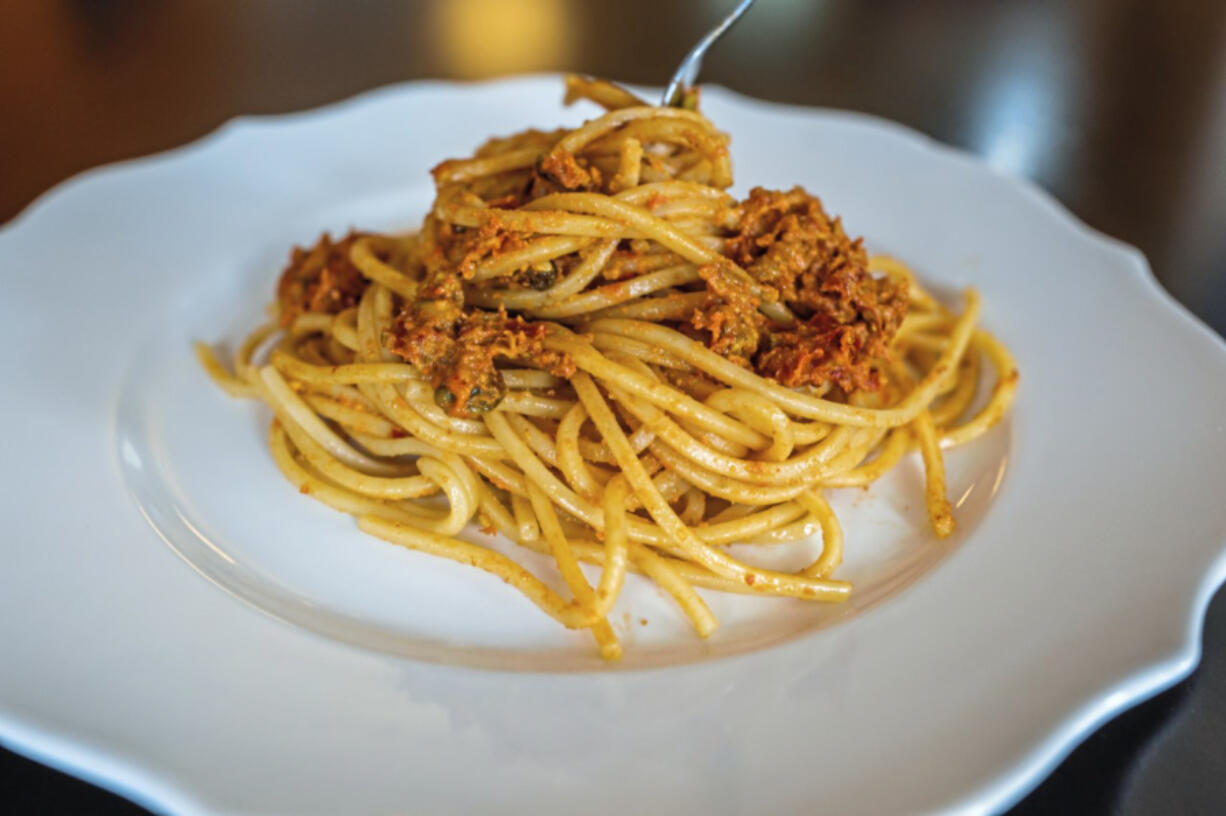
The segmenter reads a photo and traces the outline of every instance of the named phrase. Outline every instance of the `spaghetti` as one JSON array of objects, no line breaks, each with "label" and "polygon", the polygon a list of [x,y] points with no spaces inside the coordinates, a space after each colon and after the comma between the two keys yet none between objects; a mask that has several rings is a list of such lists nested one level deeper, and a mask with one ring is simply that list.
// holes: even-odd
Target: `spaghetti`
[{"label": "spaghetti", "polygon": [[[700,636],[709,636],[718,623],[696,588],[834,602],[848,599],[852,586],[832,576],[842,560],[843,534],[824,494],[827,489],[868,485],[917,447],[925,470],[927,511],[935,534],[948,536],[955,525],[945,488],[942,448],[972,441],[1005,415],[1016,389],[1018,372],[1005,346],[977,326],[979,297],[968,289],[960,313],[942,306],[898,260],[869,257],[806,191],[754,191],[743,202],[732,198],[727,138],[697,111],[652,107],[609,83],[570,77],[567,99],[591,98],[607,113],[573,130],[531,131],[488,142],[470,159],[445,161],[434,170],[438,197],[420,232],[405,236],[356,233],[292,252],[270,320],[240,346],[231,372],[201,343],[196,350],[206,370],[229,394],[260,399],[271,408],[270,451],[285,476],[303,493],[358,518],[359,528],[390,542],[478,567],[501,578],[566,627],[590,630],[602,657],[616,660],[622,649],[607,617],[630,571],[648,577],[673,597]],[[822,553],[795,574],[762,569],[729,556],[729,543],[775,545],[821,534]],[[510,557],[457,536],[472,521],[553,559],[568,591],[561,595]],[[985,405],[972,412],[985,360],[996,375]],[[599,566],[593,582],[579,564]]]}]

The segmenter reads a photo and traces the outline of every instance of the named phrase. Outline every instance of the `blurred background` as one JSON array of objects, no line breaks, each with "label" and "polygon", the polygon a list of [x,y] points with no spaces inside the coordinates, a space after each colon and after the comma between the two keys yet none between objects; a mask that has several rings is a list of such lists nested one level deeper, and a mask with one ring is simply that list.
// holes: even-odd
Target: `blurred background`
[{"label": "blurred background", "polygon": [[[1001,170],[1031,178],[1092,226],[1141,248],[1167,290],[1221,334],[1226,332],[1226,0],[761,0],[708,57],[703,78],[769,100],[863,111],[895,120],[979,156]],[[734,4],[730,0],[127,0],[0,0],[0,224],[49,187],[88,167],[175,147],[205,134],[235,115],[289,112],[317,106],[387,83],[424,77],[481,78],[511,73],[574,70],[640,84],[662,85],[692,42]],[[1226,812],[1226,598],[1218,597],[1208,610],[1202,666],[1190,679],[1102,727],[1012,812],[1019,814],[1205,814]],[[0,812],[144,814],[123,800],[0,749]]]}]

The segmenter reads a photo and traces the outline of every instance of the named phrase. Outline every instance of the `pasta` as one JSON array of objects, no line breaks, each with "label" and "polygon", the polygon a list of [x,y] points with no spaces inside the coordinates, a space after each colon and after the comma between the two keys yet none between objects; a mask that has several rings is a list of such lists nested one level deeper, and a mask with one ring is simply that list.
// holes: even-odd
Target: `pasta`
[{"label": "pasta", "polygon": [[[698,589],[841,602],[853,589],[834,575],[843,557],[843,532],[824,495],[828,489],[869,485],[917,449],[925,471],[925,498],[933,533],[947,537],[956,523],[946,495],[942,449],[976,440],[1009,410],[1019,375],[1007,348],[978,325],[979,295],[968,289],[958,311],[945,307],[896,259],[869,256],[807,192],[756,190],[740,202],[725,192],[732,182],[727,138],[697,111],[652,107],[607,82],[569,77],[567,101],[589,98],[607,111],[578,128],[492,139],[469,159],[444,161],[434,171],[438,197],[420,232],[409,235],[355,233],[292,252],[270,319],[241,344],[230,369],[203,343],[195,348],[207,373],[232,395],[263,400],[273,413],[268,442],[279,469],[301,492],[356,518],[359,528],[389,542],[477,567],[506,581],[566,628],[589,630],[602,657],[617,659],[622,648],[607,618],[631,571],[668,592],[702,638],[719,626]],[[821,556],[793,574],[764,569],[730,556],[729,543],[774,546],[821,535]],[[472,522],[553,559],[568,591],[560,594],[511,557],[458,536]],[[986,369],[996,378],[985,404],[971,411]],[[599,567],[592,581],[579,564]]]}]

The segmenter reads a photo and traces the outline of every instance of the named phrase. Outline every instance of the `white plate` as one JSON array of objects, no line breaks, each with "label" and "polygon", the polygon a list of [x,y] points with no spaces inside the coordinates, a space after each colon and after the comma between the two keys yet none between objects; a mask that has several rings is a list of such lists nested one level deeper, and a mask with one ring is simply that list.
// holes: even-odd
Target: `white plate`
[{"label": "white plate", "polygon": [[254,405],[225,399],[197,371],[189,340],[234,340],[255,316],[291,243],[311,241],[321,229],[412,227],[430,200],[427,168],[496,134],[577,121],[590,111],[561,110],[559,79],[535,77],[477,85],[410,83],[305,115],[237,121],[184,150],[86,174],[47,194],[0,234],[0,362],[5,372],[0,604],[0,741],[172,813],[590,812],[656,813],[993,811],[1020,797],[1087,732],[1110,714],[1180,679],[1196,664],[1203,607],[1225,574],[1226,347],[1158,289],[1138,252],[1091,232],[1038,191],[896,126],[857,115],[772,106],[714,88],[704,93],[705,112],[732,135],[737,187],[807,185],[875,250],[900,255],[945,293],[973,283],[984,294],[984,321],[1012,347],[1022,370],[1022,392],[1010,421],[950,461],[962,532],[947,545],[936,545],[924,527],[914,460],[869,493],[839,496],[857,599],[845,607],[711,596],[726,625],[708,644],[692,639],[657,592],[632,582],[617,616],[629,644],[624,666],[600,668],[582,637],[562,631],[496,579],[362,536],[348,519],[295,494],[274,470],[262,439],[265,417]]}]

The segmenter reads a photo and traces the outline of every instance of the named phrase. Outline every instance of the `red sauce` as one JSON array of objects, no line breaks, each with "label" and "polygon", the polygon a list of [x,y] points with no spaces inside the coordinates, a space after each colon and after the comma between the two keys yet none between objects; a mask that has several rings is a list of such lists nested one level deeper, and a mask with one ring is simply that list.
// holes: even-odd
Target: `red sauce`
[{"label": "red sauce", "polygon": [[277,285],[277,296],[280,307],[280,326],[290,326],[298,316],[306,312],[336,313],[357,305],[368,284],[366,279],[350,260],[350,250],[355,242],[363,237],[361,233],[351,232],[339,242],[333,242],[327,233],[310,249],[295,247]]},{"label": "red sauce", "polygon": [[[861,239],[848,238],[839,219],[826,215],[819,200],[798,187],[786,193],[755,188],[741,206],[739,220],[725,240],[725,254],[771,290],[803,321],[793,327],[759,327],[760,339],[751,355],[751,367],[759,374],[790,387],[831,383],[846,391],[879,388],[881,378],[870,362],[888,355],[889,345],[906,314],[907,294],[905,285],[892,279],[872,277]],[[746,323],[746,304],[729,301],[725,324]],[[739,331],[748,336],[748,327]]]}]

